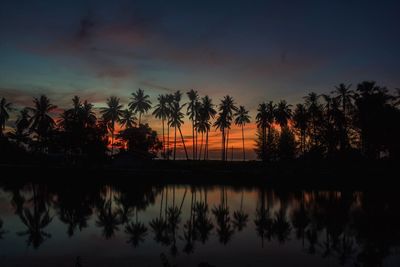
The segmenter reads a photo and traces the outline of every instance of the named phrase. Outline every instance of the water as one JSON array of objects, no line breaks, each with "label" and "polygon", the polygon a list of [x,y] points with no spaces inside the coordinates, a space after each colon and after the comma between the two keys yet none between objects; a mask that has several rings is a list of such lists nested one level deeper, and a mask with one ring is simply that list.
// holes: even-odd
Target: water
[{"label": "water", "polygon": [[87,185],[55,183],[49,184],[11,183],[1,185],[0,194],[0,266],[278,266],[376,266],[399,266],[400,224],[400,206],[395,193],[323,191],[277,191],[269,189],[220,186],[197,186],[165,185],[155,186],[120,184],[109,185],[100,183]]}]

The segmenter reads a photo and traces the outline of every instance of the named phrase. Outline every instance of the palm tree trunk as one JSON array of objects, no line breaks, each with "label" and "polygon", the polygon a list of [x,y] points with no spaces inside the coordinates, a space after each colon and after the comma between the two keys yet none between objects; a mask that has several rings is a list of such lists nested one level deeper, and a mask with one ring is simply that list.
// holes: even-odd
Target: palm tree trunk
[{"label": "palm tree trunk", "polygon": [[198,133],[196,128],[195,131],[195,154],[197,160],[198,148]]},{"label": "palm tree trunk", "polygon": [[208,160],[208,128],[206,131],[206,137],[205,148],[204,155],[204,159],[205,161],[207,157]]},{"label": "palm tree trunk", "polygon": [[168,122],[167,124],[167,128],[168,126],[167,131],[167,158],[169,161],[170,155],[169,156],[170,147],[170,126]]},{"label": "palm tree trunk", "polygon": [[195,139],[194,124],[194,120],[192,120],[192,157],[194,161],[195,159]]},{"label": "palm tree trunk", "polygon": [[141,117],[142,113],[140,111],[139,113],[139,127],[141,124]]},{"label": "palm tree trunk", "polygon": [[202,131],[201,136],[201,141],[199,154],[198,158],[200,161],[202,152],[203,146],[203,140],[204,134]]},{"label": "palm tree trunk", "polygon": [[225,151],[226,149],[225,156],[225,161],[227,161],[228,157],[229,141],[229,131],[230,131],[228,127],[226,135],[226,142]]},{"label": "palm tree trunk", "polygon": [[188,161],[189,159],[186,147],[182,133],[181,129],[182,128],[178,127],[181,137],[185,152],[186,158]]},{"label": "palm tree trunk", "polygon": [[222,161],[226,160],[225,159],[225,131],[223,127],[222,130],[222,153],[221,158],[222,156]]},{"label": "palm tree trunk", "polygon": [[242,138],[243,152],[243,161],[245,161],[245,151],[244,136],[244,126],[242,123]]},{"label": "palm tree trunk", "polygon": [[163,148],[164,160],[165,158],[165,137],[164,126],[165,128],[164,123],[164,119],[162,119],[162,128],[163,142]]},{"label": "palm tree trunk", "polygon": [[175,128],[174,131],[175,131],[174,136],[174,151],[173,160],[176,160],[176,126],[173,128]]}]

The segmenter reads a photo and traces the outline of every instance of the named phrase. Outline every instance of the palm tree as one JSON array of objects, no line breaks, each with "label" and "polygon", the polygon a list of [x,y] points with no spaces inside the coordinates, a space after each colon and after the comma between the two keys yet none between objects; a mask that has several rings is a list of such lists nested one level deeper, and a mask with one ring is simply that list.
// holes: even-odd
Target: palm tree
[{"label": "palm tree", "polygon": [[219,111],[218,117],[215,123],[214,122],[214,126],[222,132],[222,160],[226,160],[227,158],[227,153],[229,138],[229,130],[231,126],[231,122],[233,118],[233,112],[237,111],[237,108],[233,99],[231,96],[227,95],[222,99],[218,109]]},{"label": "palm tree", "polygon": [[250,123],[250,116],[248,115],[249,111],[245,109],[245,107],[244,106],[240,106],[238,110],[235,114],[235,124],[239,126],[241,126],[242,134],[243,155],[243,161],[245,161],[245,152],[244,135],[244,127],[246,123]]},{"label": "palm tree", "polygon": [[294,127],[299,130],[300,140],[300,148],[303,155],[304,155],[305,150],[306,138],[306,134],[308,127],[309,116],[306,107],[302,104],[297,104],[293,116]]},{"label": "palm tree", "polygon": [[322,114],[322,108],[318,101],[319,97],[316,93],[312,92],[305,97],[304,96],[305,101],[305,105],[307,109],[307,111],[310,117],[311,129],[311,137],[313,144],[314,145],[318,145],[318,138],[317,133],[318,129],[318,123],[320,122]]},{"label": "palm tree", "polygon": [[13,111],[12,110],[12,103],[6,101],[6,100],[3,96],[0,101],[0,138],[3,134],[4,129],[5,131],[5,125],[10,116],[9,117],[9,112]]},{"label": "palm tree", "polygon": [[102,113],[103,119],[107,124],[112,136],[112,154],[113,156],[114,148],[114,137],[115,123],[119,122],[120,118],[123,114],[122,107],[123,107],[120,103],[120,99],[114,96],[110,96],[112,97],[108,98],[106,103],[108,107],[101,108],[100,112]]},{"label": "palm tree", "polygon": [[34,108],[28,108],[33,114],[31,118],[31,125],[30,129],[36,133],[38,138],[39,142],[42,142],[44,138],[46,138],[51,130],[55,127],[55,123],[53,119],[49,113],[56,109],[58,107],[52,104],[51,104],[49,99],[46,95],[41,95],[40,98],[34,98],[33,103],[34,101]]},{"label": "palm tree", "polygon": [[135,113],[139,113],[139,126],[141,123],[141,117],[143,113],[147,113],[147,112],[151,107],[151,102],[148,95],[145,95],[143,90],[139,88],[136,92],[132,93],[132,96],[131,101],[129,104],[129,108]]},{"label": "palm tree", "polygon": [[192,142],[193,160],[197,159],[196,158],[196,154],[197,147],[195,144],[195,128],[196,122],[198,118],[198,111],[199,113],[198,107],[199,99],[198,92],[192,89],[187,93],[187,95],[189,99],[187,110],[187,115],[189,115],[189,118],[192,122]]},{"label": "palm tree", "polygon": [[281,100],[277,105],[275,111],[275,118],[276,122],[280,125],[281,129],[287,127],[288,121],[291,119],[292,113],[290,106],[291,107],[285,100]]},{"label": "palm tree", "polygon": [[174,140],[174,155],[173,157],[175,161],[176,157],[176,130],[178,129],[180,134],[186,157],[187,161],[189,159],[186,147],[182,133],[181,129],[181,125],[185,122],[183,122],[184,115],[181,110],[186,105],[180,105],[181,93],[177,91],[174,96],[174,100],[172,103],[170,111],[170,118],[169,125],[175,129]]},{"label": "palm tree", "polygon": [[[170,110],[169,109],[167,100],[167,96],[163,95],[159,95],[157,99],[158,100],[158,104],[155,106],[155,110],[153,111],[153,115],[155,115],[155,117],[162,120],[162,124],[163,146],[163,153],[164,157],[166,157],[165,144],[165,120],[167,120],[168,119]],[[169,139],[169,134],[168,137]]]},{"label": "palm tree", "polygon": [[[204,133],[208,132],[210,129],[211,125],[209,121],[208,116],[202,106],[202,104],[199,110],[198,118],[195,125],[197,132],[201,133],[201,140],[200,151],[198,157],[199,161],[201,158],[201,156],[203,148],[203,143]],[[206,153],[206,152],[207,151],[203,152]]]},{"label": "palm tree", "polygon": [[[210,120],[214,118],[217,113],[217,112],[214,108],[212,101],[213,100],[206,95],[201,100],[201,114],[203,121],[209,125],[210,125]],[[204,155],[204,159],[208,158],[208,136],[210,129],[210,127],[209,126],[206,130],[206,138]]]},{"label": "palm tree", "polygon": [[342,127],[343,129],[341,133],[341,145],[340,147],[342,151],[348,148],[348,133],[347,122],[348,110],[353,108],[352,100],[354,97],[354,93],[351,89],[350,91],[351,85],[352,84],[346,85],[342,83],[338,86],[335,86],[336,90],[333,92],[337,94],[336,99],[341,102],[342,109],[343,123]]},{"label": "palm tree", "polygon": [[15,124],[15,128],[13,132],[8,135],[13,139],[15,139],[18,144],[21,142],[25,142],[28,140],[29,132],[28,132],[30,124],[30,117],[28,109],[24,108],[20,112]]},{"label": "palm tree", "polygon": [[135,126],[136,124],[136,116],[135,118],[133,111],[129,109],[126,109],[122,111],[120,120],[119,121],[122,127],[129,128],[131,128]]},{"label": "palm tree", "polygon": [[261,134],[262,150],[261,155],[263,155],[263,159],[266,160],[266,152],[267,146],[272,139],[272,133],[271,129],[272,129],[275,118],[275,111],[276,107],[271,100],[270,102],[266,103],[265,102],[260,104],[259,105],[257,111],[256,119],[257,127],[261,130]]}]

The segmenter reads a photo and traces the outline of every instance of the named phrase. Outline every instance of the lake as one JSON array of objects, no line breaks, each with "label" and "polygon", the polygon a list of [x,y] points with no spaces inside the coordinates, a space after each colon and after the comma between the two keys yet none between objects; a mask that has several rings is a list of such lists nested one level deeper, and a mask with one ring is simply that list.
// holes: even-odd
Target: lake
[{"label": "lake", "polygon": [[400,266],[400,202],[395,192],[337,191],[275,190],[271,188],[249,187],[172,185],[174,184],[153,185],[121,183],[62,183],[2,182],[0,189],[0,266],[204,266]]}]

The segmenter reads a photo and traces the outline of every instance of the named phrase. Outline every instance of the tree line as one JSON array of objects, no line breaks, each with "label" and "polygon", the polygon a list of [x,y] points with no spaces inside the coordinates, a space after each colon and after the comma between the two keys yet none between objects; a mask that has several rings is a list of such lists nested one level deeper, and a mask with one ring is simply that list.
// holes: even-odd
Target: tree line
[{"label": "tree line", "polygon": [[[152,109],[150,98],[141,88],[133,93],[125,109],[118,97],[112,96],[107,99],[105,108],[100,108],[100,114],[96,114],[92,104],[75,96],[72,100],[71,108],[64,110],[56,119],[51,116],[57,108],[45,94],[33,99],[33,107],[27,107],[20,110],[12,131],[5,133],[5,126],[10,117],[10,113],[16,111],[11,103],[2,97],[0,103],[0,136],[4,152],[8,149],[42,153],[62,153],[67,156],[104,157],[111,146],[111,155],[115,154],[115,146],[119,151],[140,152],[155,156],[159,153],[163,159],[176,159],[177,142],[181,142],[184,150],[186,159],[203,160],[209,159],[209,133],[212,127],[221,132],[221,160],[227,160],[230,134],[233,125],[240,128],[242,140],[242,158],[246,161],[246,154],[244,126],[252,121],[248,110],[242,105],[237,105],[233,97],[225,95],[216,106],[209,96],[200,97],[197,91],[191,90],[186,93],[189,101],[182,104],[182,92],[159,95],[152,113],[162,123],[162,138],[146,123],[142,123],[142,117]],[[277,103],[267,101],[259,104],[255,118],[257,129],[255,140],[255,150],[259,159],[266,161],[284,160],[302,157],[325,157],[356,154],[375,159],[384,156],[398,159],[400,149],[398,139],[400,131],[399,89],[396,95],[389,93],[388,89],[370,81],[365,81],[358,84],[353,91],[351,85],[340,84],[329,94],[317,94],[313,92],[304,97],[304,102],[293,106],[282,100]],[[182,131],[185,115],[188,116],[191,126],[192,151],[188,151]],[[118,124],[120,130],[116,131]]]}]

